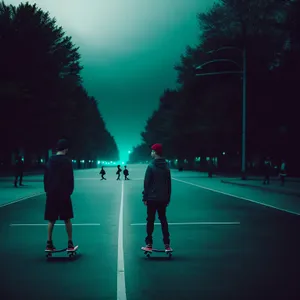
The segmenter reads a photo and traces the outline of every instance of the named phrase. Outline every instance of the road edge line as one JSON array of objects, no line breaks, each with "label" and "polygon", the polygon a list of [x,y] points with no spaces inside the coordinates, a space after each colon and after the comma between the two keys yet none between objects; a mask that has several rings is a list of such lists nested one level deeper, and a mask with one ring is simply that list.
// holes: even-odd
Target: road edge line
[{"label": "road edge line", "polygon": [[217,193],[218,193],[235,198],[243,200],[256,204],[270,208],[287,213],[295,215],[300,216],[300,213],[286,209],[285,209],[268,204],[261,202],[256,201],[251,199],[235,195],[217,190],[216,190],[202,186],[186,181],[181,180],[176,178],[171,178],[174,180],[200,188],[211,191]]}]

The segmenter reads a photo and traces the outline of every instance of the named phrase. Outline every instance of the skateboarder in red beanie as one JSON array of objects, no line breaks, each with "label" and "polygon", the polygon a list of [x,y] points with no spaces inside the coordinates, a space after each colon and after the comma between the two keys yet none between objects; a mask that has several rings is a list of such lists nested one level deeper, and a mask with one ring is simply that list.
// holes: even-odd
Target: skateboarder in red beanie
[{"label": "skateboarder in red beanie", "polygon": [[71,220],[73,217],[73,210],[71,198],[74,188],[74,177],[72,163],[70,159],[66,155],[68,151],[68,142],[63,139],[58,141],[57,148],[57,153],[50,158],[46,166],[44,177],[44,189],[46,193],[46,201],[45,214],[44,218],[49,221],[48,226],[48,238],[46,250],[53,251],[55,250],[52,240],[52,234],[56,219],[64,220],[68,237],[68,251],[73,250],[74,246],[72,240],[72,225]]},{"label": "skateboarder in red beanie", "polygon": [[173,251],[170,247],[170,236],[168,228],[168,224],[166,216],[166,208],[170,202],[171,190],[171,177],[169,168],[166,161],[162,156],[162,144],[154,144],[151,148],[152,150],[151,155],[153,160],[148,166],[145,175],[144,182],[143,201],[147,208],[147,236],[145,239],[146,247],[141,248],[146,251],[151,251],[152,249],[153,240],[152,236],[154,229],[154,224],[156,212],[157,210],[161,224],[163,236],[163,241],[165,245],[165,251]]}]

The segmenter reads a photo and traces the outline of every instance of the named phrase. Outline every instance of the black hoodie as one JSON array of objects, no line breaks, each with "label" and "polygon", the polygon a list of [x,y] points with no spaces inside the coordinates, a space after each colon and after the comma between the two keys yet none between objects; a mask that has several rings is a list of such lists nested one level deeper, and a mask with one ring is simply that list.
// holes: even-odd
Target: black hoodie
[{"label": "black hoodie", "polygon": [[46,166],[44,177],[44,189],[47,194],[53,194],[70,196],[73,192],[74,188],[74,177],[72,163],[70,159],[65,155],[53,155],[49,160]]},{"label": "black hoodie", "polygon": [[169,168],[165,159],[163,158],[159,158],[153,160],[148,166],[145,175],[144,182],[143,201],[157,201],[169,203],[171,194],[171,177]]}]

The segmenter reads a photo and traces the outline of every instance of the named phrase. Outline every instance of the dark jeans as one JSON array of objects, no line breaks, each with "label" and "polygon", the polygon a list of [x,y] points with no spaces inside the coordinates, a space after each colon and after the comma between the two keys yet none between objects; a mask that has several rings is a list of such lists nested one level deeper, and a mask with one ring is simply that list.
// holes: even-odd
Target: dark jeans
[{"label": "dark jeans", "polygon": [[283,172],[281,175],[280,173],[281,185],[284,185],[285,181],[285,175]]},{"label": "dark jeans", "polygon": [[269,184],[270,182],[270,176],[267,172],[265,175],[265,177],[263,183],[264,184]]},{"label": "dark jeans", "polygon": [[152,233],[153,235],[154,227],[154,223],[155,219],[156,211],[158,212],[158,216],[161,223],[161,225],[163,236],[163,240],[164,244],[170,244],[170,240],[169,236],[170,236],[168,229],[168,224],[166,216],[166,211],[167,203],[156,201],[148,201],[147,204],[147,236],[145,240],[146,244],[153,244]]},{"label": "dark jeans", "polygon": [[15,176],[14,185],[17,186],[18,178],[19,180],[19,184],[22,185],[23,173],[24,172],[20,171],[16,173]]}]

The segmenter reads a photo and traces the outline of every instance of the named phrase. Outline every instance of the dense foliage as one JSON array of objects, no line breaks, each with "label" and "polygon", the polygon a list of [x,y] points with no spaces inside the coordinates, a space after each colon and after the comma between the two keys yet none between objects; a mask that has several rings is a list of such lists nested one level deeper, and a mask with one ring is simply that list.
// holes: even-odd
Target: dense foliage
[{"label": "dense foliage", "polygon": [[[247,161],[251,162],[258,157],[270,156],[277,160],[291,158],[295,167],[300,145],[296,139],[298,105],[296,88],[300,83],[300,77],[296,76],[300,62],[300,1],[252,0],[225,0],[217,2],[209,11],[198,15],[200,33],[198,45],[194,48],[187,46],[185,54],[180,56],[180,61],[175,67],[180,88],[173,90],[165,90],[161,97],[158,108],[148,120],[142,135],[143,143],[147,146],[157,141],[164,144],[165,156],[169,158],[186,159],[193,161],[195,157],[220,156],[224,153],[234,156],[240,163],[241,146],[243,81],[241,75],[233,74],[218,74],[207,76],[198,76],[202,74],[243,70],[243,50],[246,54],[246,97],[247,107],[246,122],[247,126],[246,137]],[[221,60],[205,65],[200,69],[195,68],[210,61]],[[144,160],[149,156],[149,152],[144,151]],[[144,149],[146,146],[140,145],[138,149]],[[135,157],[134,151],[131,158]]]},{"label": "dense foliage", "polygon": [[80,72],[83,68],[80,62],[79,48],[74,45],[71,39],[48,13],[43,11],[36,6],[25,3],[18,6],[8,5],[2,2],[0,8],[0,100],[1,104],[0,115],[0,127],[1,141],[0,158],[8,157],[12,153],[22,150],[27,154],[43,155],[49,149],[54,148],[58,139],[64,137],[68,139],[71,145],[70,154],[75,159],[98,159],[117,160],[119,156],[117,146],[114,139],[107,130],[102,117],[98,109],[96,99],[88,95],[83,86]]}]

